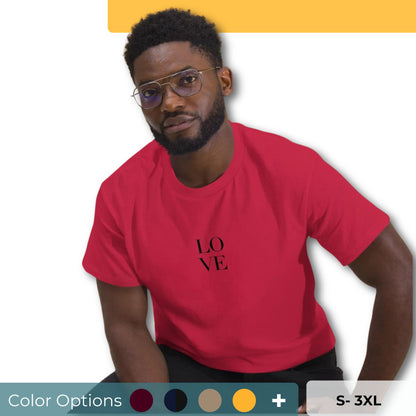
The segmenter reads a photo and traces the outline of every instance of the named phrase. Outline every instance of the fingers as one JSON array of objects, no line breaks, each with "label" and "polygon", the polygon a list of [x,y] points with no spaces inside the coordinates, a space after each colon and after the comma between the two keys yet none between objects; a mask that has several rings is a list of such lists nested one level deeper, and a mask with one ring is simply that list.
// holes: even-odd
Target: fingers
[{"label": "fingers", "polygon": [[298,414],[306,414],[306,402],[305,402],[300,406],[299,406],[298,410]]}]

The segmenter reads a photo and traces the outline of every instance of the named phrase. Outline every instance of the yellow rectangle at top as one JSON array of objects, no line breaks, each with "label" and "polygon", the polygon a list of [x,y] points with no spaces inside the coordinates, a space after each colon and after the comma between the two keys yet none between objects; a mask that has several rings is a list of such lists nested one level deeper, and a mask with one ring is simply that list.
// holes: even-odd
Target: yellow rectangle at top
[{"label": "yellow rectangle at top", "polygon": [[232,0],[208,0],[204,1],[174,0],[153,0],[149,1],[135,0],[108,0],[108,27],[111,32],[130,32],[132,26],[148,14],[172,7],[189,10],[193,13],[203,15],[216,24],[216,28],[220,32],[236,33],[241,32],[416,32],[416,0],[277,0],[258,0],[247,2]]}]

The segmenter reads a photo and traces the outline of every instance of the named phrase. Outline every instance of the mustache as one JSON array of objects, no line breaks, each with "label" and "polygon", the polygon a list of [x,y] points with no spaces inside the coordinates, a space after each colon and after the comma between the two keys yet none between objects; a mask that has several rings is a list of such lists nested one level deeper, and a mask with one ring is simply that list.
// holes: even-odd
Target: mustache
[{"label": "mustache", "polygon": [[164,113],[164,117],[161,124],[162,126],[162,128],[164,124],[168,118],[180,116],[189,116],[196,119],[200,119],[200,117],[196,114],[188,112],[182,111],[176,111],[174,112],[168,112]]}]

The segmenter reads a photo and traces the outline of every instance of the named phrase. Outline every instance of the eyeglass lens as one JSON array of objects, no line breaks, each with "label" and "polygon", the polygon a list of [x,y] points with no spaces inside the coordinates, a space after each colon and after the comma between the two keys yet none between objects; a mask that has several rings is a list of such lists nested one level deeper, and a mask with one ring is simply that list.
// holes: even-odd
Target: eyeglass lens
[{"label": "eyeglass lens", "polygon": [[162,85],[169,84],[174,92],[180,96],[185,97],[191,96],[199,92],[202,85],[200,75],[200,73],[194,69],[190,69],[181,72],[170,77],[168,81],[164,83],[152,82],[139,87],[137,92],[134,96],[136,100],[139,100],[138,104],[143,108],[148,109],[156,107],[161,103],[163,94]]}]

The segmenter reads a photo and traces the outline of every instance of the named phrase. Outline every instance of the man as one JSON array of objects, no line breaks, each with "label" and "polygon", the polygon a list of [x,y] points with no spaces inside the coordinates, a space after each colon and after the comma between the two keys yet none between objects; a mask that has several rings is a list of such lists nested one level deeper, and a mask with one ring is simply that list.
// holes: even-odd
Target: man
[{"label": "man", "polygon": [[[344,265],[348,265],[360,279],[377,290],[365,361],[359,379],[364,380],[389,380],[394,378],[408,350],[412,325],[412,257],[385,214],[365,199],[313,151],[280,137],[230,122],[225,112],[224,97],[232,93],[232,73],[222,62],[220,41],[214,27],[202,17],[172,9],[148,16],[134,27],[126,45],[125,58],[136,88],[133,93],[156,140],[137,153],[103,183],[97,198],[96,215],[83,265],[97,280],[107,337],[116,371],[105,381],[142,382],[195,381],[291,381],[299,383],[301,404],[305,397],[305,383],[312,379],[342,379],[342,372],[336,365],[334,337],[322,310],[314,298],[314,280],[306,249],[307,236],[315,238]],[[146,328],[147,288],[151,291],[154,306],[156,344]]]}]

